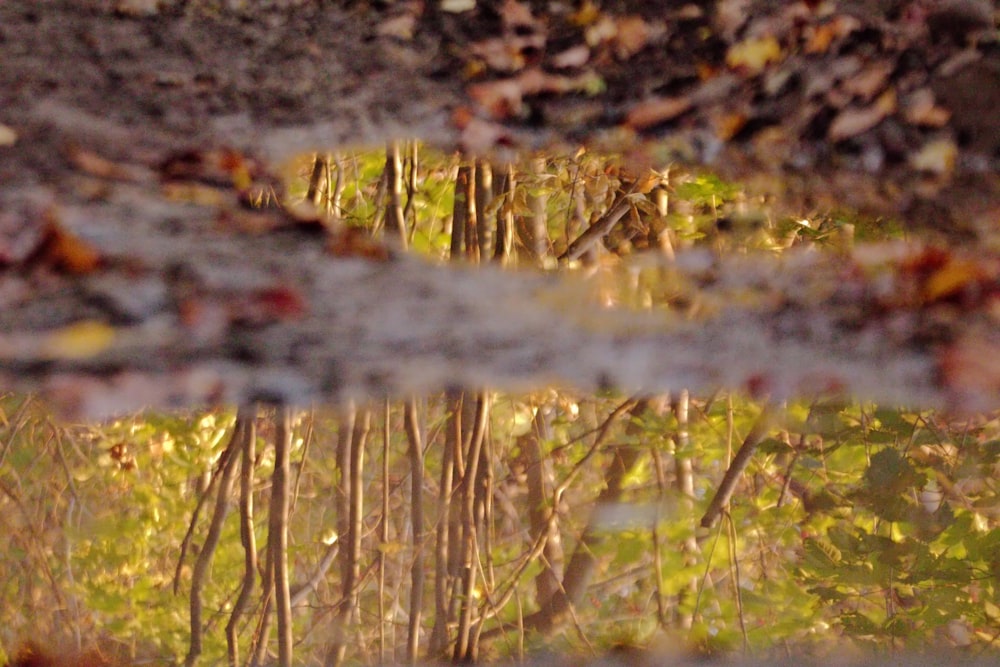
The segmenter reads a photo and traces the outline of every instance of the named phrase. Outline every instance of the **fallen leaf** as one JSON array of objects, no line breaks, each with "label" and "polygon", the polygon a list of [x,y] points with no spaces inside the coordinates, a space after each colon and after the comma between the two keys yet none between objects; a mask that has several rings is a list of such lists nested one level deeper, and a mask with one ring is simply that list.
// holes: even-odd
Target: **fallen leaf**
[{"label": "fallen leaf", "polygon": [[590,57],[590,48],[582,44],[577,46],[571,47],[551,57],[549,64],[555,68],[574,68],[581,67],[589,61]]},{"label": "fallen leaf", "polygon": [[833,120],[828,131],[828,139],[835,142],[850,138],[861,134],[873,128],[888,116],[895,111],[895,95],[893,91],[889,90],[878,98],[875,103],[863,108],[849,107],[841,111]]},{"label": "fallen leaf", "polygon": [[468,94],[494,118],[501,119],[520,115],[523,109],[523,97],[545,93],[588,92],[600,81],[593,74],[585,73],[573,77],[549,74],[538,68],[530,68],[514,77],[493,81],[474,84],[468,87]]},{"label": "fallen leaf", "polygon": [[79,360],[96,356],[108,348],[113,342],[115,338],[115,332],[114,328],[103,322],[95,320],[84,320],[45,334],[41,344],[41,352],[46,358]]},{"label": "fallen leaf", "polygon": [[903,115],[909,124],[926,127],[943,127],[951,117],[951,112],[941,107],[936,105],[933,91],[928,88],[921,88],[909,94],[903,102]]},{"label": "fallen leaf", "polygon": [[544,26],[540,20],[535,18],[529,5],[518,0],[505,0],[499,9],[499,14],[504,28],[509,31],[518,31],[539,29]]},{"label": "fallen leaf", "polygon": [[476,0],[441,0],[440,7],[442,11],[450,13],[460,13],[473,10],[476,6]]},{"label": "fallen leaf", "polygon": [[923,287],[923,295],[926,302],[930,303],[943,300],[957,295],[968,287],[976,285],[986,277],[982,267],[972,260],[959,258],[951,258],[942,267],[932,273],[925,281]]},{"label": "fallen leaf", "polygon": [[600,6],[591,0],[584,0],[580,8],[569,15],[569,22],[573,25],[580,27],[588,26],[596,22],[601,16]]},{"label": "fallen leaf", "polygon": [[909,160],[911,167],[919,171],[940,175],[947,175],[953,171],[958,155],[958,149],[954,142],[949,139],[936,139],[928,142],[916,153],[911,156]]},{"label": "fallen leaf", "polygon": [[101,257],[96,249],[67,230],[52,216],[49,221],[45,239],[40,249],[40,256],[42,261],[71,274],[87,274],[96,270],[101,264]]},{"label": "fallen leaf", "polygon": [[726,55],[726,63],[730,68],[744,72],[750,75],[755,75],[761,72],[768,64],[779,61],[782,55],[780,46],[777,40],[771,36],[748,39],[730,46]]},{"label": "fallen leaf", "polygon": [[806,42],[803,49],[806,54],[822,54],[827,53],[834,42],[847,36],[861,27],[861,23],[857,18],[844,14],[838,14],[825,23],[808,28],[805,32]]},{"label": "fallen leaf", "polygon": [[617,31],[617,24],[614,18],[605,14],[601,14],[598,19],[587,27],[584,33],[586,43],[592,47],[611,42],[616,37]]},{"label": "fallen leaf", "polygon": [[687,111],[692,107],[689,97],[659,97],[640,102],[631,108],[626,116],[625,124],[633,129],[642,130],[674,119]]},{"label": "fallen leaf", "polygon": [[511,36],[488,39],[471,45],[469,49],[471,53],[484,61],[489,68],[502,72],[513,72],[524,68],[531,56],[540,51],[544,47],[545,39],[543,35],[529,35],[525,36]]},{"label": "fallen leaf", "polygon": [[717,0],[714,10],[713,21],[716,30],[726,41],[731,41],[745,24],[750,14],[750,0]]},{"label": "fallen leaf", "polygon": [[67,154],[70,161],[77,169],[89,175],[106,179],[126,181],[139,181],[139,175],[135,166],[131,166],[114,162],[85,149],[75,146],[68,148]]},{"label": "fallen leaf", "polygon": [[740,112],[729,112],[713,118],[713,122],[716,136],[723,141],[729,141],[739,133],[745,126],[748,120],[747,114]]},{"label": "fallen leaf", "polygon": [[649,25],[640,16],[626,16],[617,19],[617,29],[613,41],[615,54],[618,59],[625,60],[642,50],[648,42],[651,32]]},{"label": "fallen leaf", "polygon": [[232,193],[211,185],[194,182],[171,182],[163,185],[162,190],[164,197],[168,200],[185,203],[189,203],[209,207],[217,207],[232,201]]},{"label": "fallen leaf", "polygon": [[379,24],[377,28],[377,34],[382,36],[393,37],[406,41],[411,40],[414,34],[417,20],[417,15],[410,13],[406,13],[388,19]]},{"label": "fallen leaf", "polygon": [[0,123],[0,146],[11,146],[16,143],[18,136],[15,130],[8,126]]},{"label": "fallen leaf", "polygon": [[884,90],[892,70],[892,66],[884,61],[869,66],[853,76],[842,82],[841,87],[847,93],[866,102],[871,100],[877,94]]},{"label": "fallen leaf", "polygon": [[204,150],[186,150],[171,155],[159,165],[159,172],[162,179],[167,182],[180,181],[194,181],[211,185],[229,187],[242,191],[251,187],[255,179],[264,173],[262,165],[238,151],[230,149]]},{"label": "fallen leaf", "polygon": [[307,313],[308,309],[306,301],[299,291],[291,287],[285,286],[275,286],[258,291],[251,298],[251,307],[256,319],[268,322],[299,319]]}]

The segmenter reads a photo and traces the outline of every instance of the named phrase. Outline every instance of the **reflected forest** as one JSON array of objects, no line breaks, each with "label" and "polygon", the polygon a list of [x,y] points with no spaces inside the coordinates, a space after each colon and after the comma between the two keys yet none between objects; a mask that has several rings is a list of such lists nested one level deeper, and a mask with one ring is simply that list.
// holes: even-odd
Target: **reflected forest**
[{"label": "reflected forest", "polygon": [[[951,405],[939,411],[875,404],[827,387],[811,396],[773,395],[766,382],[749,382],[738,392],[721,382],[715,391],[635,392],[611,385],[594,392],[560,384],[518,393],[488,387],[329,405],[247,404],[173,414],[145,412],[92,423],[66,419],[36,396],[6,393],[0,402],[0,640],[0,660],[40,666],[31,656],[59,647],[85,665],[318,665],[514,661],[547,654],[585,661],[611,652],[630,664],[641,656],[816,656],[952,649],[967,655],[991,654],[1000,635],[1000,539],[998,485],[1000,415]],[[379,260],[388,251],[418,254],[431,264],[495,265],[509,271],[564,274],[595,298],[583,305],[552,295],[552,312],[588,308],[589,327],[625,309],[696,319],[725,306],[672,279],[665,269],[681,253],[840,255],[863,243],[889,249],[912,233],[902,221],[835,210],[796,212],[704,171],[637,167],[618,156],[585,152],[500,163],[441,153],[414,142],[397,142],[377,151],[308,154],[287,163],[281,184],[246,182],[241,194],[251,211],[235,223],[252,235],[256,212],[283,206],[308,233],[330,234],[333,255]],[[942,253],[918,266],[925,302],[951,301],[981,275]],[[294,315],[299,307],[293,292],[275,292],[265,305],[271,314]],[[63,353],[85,353],[93,332],[73,330],[60,339]],[[174,200],[211,201],[217,190],[205,184],[173,190]],[[68,262],[87,250],[70,244],[60,255]],[[761,299],[734,289],[728,299]]]}]

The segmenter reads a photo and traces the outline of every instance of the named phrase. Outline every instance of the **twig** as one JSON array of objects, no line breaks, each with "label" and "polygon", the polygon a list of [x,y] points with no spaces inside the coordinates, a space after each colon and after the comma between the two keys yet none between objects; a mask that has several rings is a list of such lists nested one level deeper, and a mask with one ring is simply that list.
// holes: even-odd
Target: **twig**
[{"label": "twig", "polygon": [[701,527],[708,528],[713,526],[724,508],[728,503],[734,491],[739,477],[747,467],[755,452],[757,447],[767,434],[771,419],[771,412],[769,406],[765,405],[762,412],[746,437],[733,459],[700,522]]}]

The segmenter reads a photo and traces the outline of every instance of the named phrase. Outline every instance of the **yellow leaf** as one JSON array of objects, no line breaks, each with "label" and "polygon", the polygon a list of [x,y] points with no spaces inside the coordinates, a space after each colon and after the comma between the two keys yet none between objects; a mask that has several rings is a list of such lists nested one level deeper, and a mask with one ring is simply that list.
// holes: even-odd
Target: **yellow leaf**
[{"label": "yellow leaf", "polygon": [[732,45],[729,49],[726,56],[726,64],[733,69],[741,69],[746,71],[751,75],[760,73],[767,64],[781,60],[781,47],[775,38],[771,36],[766,37],[749,39]]},{"label": "yellow leaf", "polygon": [[958,154],[957,146],[949,139],[936,139],[928,142],[916,153],[911,156],[910,163],[913,168],[919,171],[940,175],[948,175],[953,171]]},{"label": "yellow leaf", "polygon": [[924,286],[924,297],[929,302],[933,302],[939,299],[946,298],[962,290],[965,286],[978,280],[983,276],[980,267],[972,261],[953,259],[929,277]]},{"label": "yellow leaf", "polygon": [[67,326],[47,334],[42,343],[42,350],[47,357],[65,359],[83,359],[95,356],[109,347],[115,338],[115,328],[96,320],[85,320]]}]

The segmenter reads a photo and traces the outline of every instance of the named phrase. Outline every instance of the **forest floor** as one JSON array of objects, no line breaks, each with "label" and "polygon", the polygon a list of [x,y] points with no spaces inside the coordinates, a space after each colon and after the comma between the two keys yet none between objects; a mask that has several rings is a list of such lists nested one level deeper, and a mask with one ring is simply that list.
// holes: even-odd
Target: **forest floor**
[{"label": "forest floor", "polygon": [[4,198],[24,182],[65,189],[85,149],[107,159],[155,162],[170,150],[223,145],[271,158],[325,147],[376,146],[389,137],[418,137],[441,146],[475,149],[593,146],[661,166],[669,160],[706,165],[780,195],[794,208],[848,206],[880,215],[899,214],[913,225],[964,235],[992,228],[1000,215],[1000,43],[995,5],[988,0],[831,0],[784,3],[732,0],[713,2],[474,2],[325,2],[321,0],[50,0],[5,2],[0,8],[0,122],[5,126],[0,158]]},{"label": "forest floor", "polygon": [[[305,151],[379,145],[391,138],[417,137],[435,146],[504,158],[517,151],[589,148],[624,155],[638,166],[701,165],[774,197],[775,206],[803,214],[844,208],[897,219],[922,234],[996,253],[1000,200],[1000,52],[996,9],[990,0],[831,0],[783,3],[731,0],[712,2],[410,2],[334,3],[315,0],[18,0],[0,3],[0,335],[0,386],[60,392],[59,371],[118,378],[113,400],[175,405],[214,398],[313,399],[345,387],[374,392],[436,387],[451,381],[488,382],[500,375],[515,384],[550,375],[533,360],[554,358],[523,346],[529,330],[544,339],[552,325],[539,306],[535,322],[515,297],[524,287],[485,277],[482,289],[508,289],[515,320],[482,316],[477,335],[497,356],[493,370],[477,374],[461,358],[474,345],[431,321],[475,304],[445,272],[431,277],[400,259],[381,293],[370,291],[376,267],[309,266],[324,250],[279,212],[252,214],[241,197],[248,185],[274,184],[282,162]],[[427,330],[394,321],[411,339],[380,341],[387,325],[365,306],[411,276],[412,293],[398,296],[398,308],[423,316]],[[158,382],[155,397],[139,391],[126,371],[175,372],[187,362],[215,360],[240,390],[227,390],[197,374]],[[998,270],[996,262],[963,274],[976,284],[988,339]],[[319,349],[335,325],[366,352]],[[603,384],[605,359],[596,358],[579,373]],[[754,375],[730,349],[737,384]],[[961,359],[1000,348],[995,340],[961,352]],[[847,340],[864,326],[832,317]],[[301,310],[307,315],[294,331],[262,326],[272,320],[289,327]],[[336,282],[358,284],[358,294],[328,293]],[[979,381],[992,401],[998,368]],[[73,401],[100,394],[86,384],[72,389]],[[191,292],[198,292],[203,318],[190,315]],[[177,331],[177,322],[195,317],[192,331]],[[434,291],[449,295],[432,308]],[[493,325],[511,339],[504,348]],[[564,368],[582,367],[567,356]]]}]

